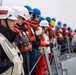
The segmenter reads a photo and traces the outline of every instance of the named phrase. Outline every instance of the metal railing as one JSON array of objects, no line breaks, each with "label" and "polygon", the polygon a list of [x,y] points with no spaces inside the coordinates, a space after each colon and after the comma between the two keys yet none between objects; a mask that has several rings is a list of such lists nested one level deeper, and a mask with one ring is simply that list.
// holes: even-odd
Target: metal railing
[{"label": "metal railing", "polygon": [[[52,48],[53,50],[52,51],[53,51],[54,62],[53,63],[55,64],[55,68],[56,68],[56,75],[59,75],[59,67],[61,67],[61,65],[59,65],[60,64],[60,59],[59,59],[61,55],[61,50],[66,49],[67,49],[69,54],[71,53],[71,46],[70,46],[69,38],[68,37],[66,37],[67,38],[67,43],[62,45],[58,45],[57,38],[56,38],[56,45],[54,45],[54,47]],[[45,49],[43,49],[44,50],[44,55],[45,55],[46,63],[47,63],[48,71],[49,71],[49,75],[53,75],[53,73],[52,73],[52,68],[50,64],[50,62],[48,58],[47,53]],[[34,64],[33,68],[31,70],[28,75],[30,75],[38,63],[38,62],[42,55],[40,56],[36,63]],[[61,46],[65,46],[65,48],[61,49]],[[64,71],[66,72],[67,71],[62,69]],[[68,75],[68,73],[65,74]],[[65,51],[66,54],[66,51]],[[69,57],[70,58],[70,56]],[[61,74],[63,74],[61,73]],[[62,71],[61,71],[62,72]]]},{"label": "metal railing", "polygon": [[[57,75],[59,75],[59,67],[61,67],[60,62],[60,56],[62,55],[61,50],[66,50],[63,52],[65,53],[63,54],[68,53],[68,58],[71,58],[71,55],[70,55],[72,47],[71,48],[71,44],[68,36],[66,36],[66,43],[62,45],[59,45],[57,41],[57,36],[56,39],[56,44],[53,49],[54,62],[55,64]],[[60,48],[63,46],[64,46],[64,48]],[[68,73],[65,74],[68,75]],[[61,74],[62,74],[62,73],[61,72]]]}]

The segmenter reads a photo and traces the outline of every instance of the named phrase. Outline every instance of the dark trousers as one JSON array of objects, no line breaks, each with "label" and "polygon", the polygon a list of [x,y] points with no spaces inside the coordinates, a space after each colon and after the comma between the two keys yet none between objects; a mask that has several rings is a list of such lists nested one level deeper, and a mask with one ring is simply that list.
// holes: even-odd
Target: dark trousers
[{"label": "dark trousers", "polygon": [[23,54],[22,52],[23,60],[23,65],[24,71],[24,75],[28,75],[28,71],[27,60],[27,55],[25,51]]},{"label": "dark trousers", "polygon": [[[38,59],[40,54],[38,49],[37,48],[33,48],[32,51],[30,51],[29,55],[30,53],[30,71],[32,69]],[[35,75],[36,71],[36,67],[35,67],[31,74],[31,75]]]}]

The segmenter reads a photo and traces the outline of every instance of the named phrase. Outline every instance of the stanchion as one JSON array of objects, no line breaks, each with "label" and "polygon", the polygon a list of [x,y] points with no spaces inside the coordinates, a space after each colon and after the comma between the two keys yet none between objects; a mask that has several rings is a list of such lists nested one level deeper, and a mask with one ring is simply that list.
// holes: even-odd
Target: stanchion
[{"label": "stanchion", "polygon": [[2,6],[2,0],[0,0],[0,6]]},{"label": "stanchion", "polygon": [[47,65],[49,73],[49,75],[54,75],[52,73],[52,69],[48,58],[47,51],[43,48],[44,53]]},{"label": "stanchion", "polygon": [[57,58],[58,58],[56,51],[56,48],[54,46],[53,50],[54,60],[56,68],[56,74],[58,75],[58,62]]},{"label": "stanchion", "polygon": [[70,43],[69,45],[70,41],[69,43],[69,37],[67,35],[67,42],[69,53],[69,58],[71,58],[70,55],[71,52],[70,47]]}]

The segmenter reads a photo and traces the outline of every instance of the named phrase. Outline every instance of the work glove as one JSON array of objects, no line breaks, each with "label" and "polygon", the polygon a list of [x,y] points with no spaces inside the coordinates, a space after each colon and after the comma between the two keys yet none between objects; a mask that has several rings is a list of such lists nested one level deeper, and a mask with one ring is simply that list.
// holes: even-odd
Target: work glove
[{"label": "work glove", "polygon": [[55,46],[52,44],[47,44],[46,47],[50,47],[53,48]]},{"label": "work glove", "polygon": [[28,40],[27,36],[21,36],[23,37],[16,36],[15,40],[14,40],[17,46],[24,45],[28,45],[25,43],[29,42],[29,38]]},{"label": "work glove", "polygon": [[28,45],[23,45],[19,46],[20,53],[21,51],[22,53],[25,52],[33,50],[32,49],[32,45],[29,41],[27,44]]}]

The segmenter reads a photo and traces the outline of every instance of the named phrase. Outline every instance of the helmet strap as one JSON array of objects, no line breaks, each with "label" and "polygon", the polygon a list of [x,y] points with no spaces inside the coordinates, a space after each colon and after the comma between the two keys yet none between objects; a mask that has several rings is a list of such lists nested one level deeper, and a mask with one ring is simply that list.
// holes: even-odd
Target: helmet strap
[{"label": "helmet strap", "polygon": [[33,13],[33,19],[37,18],[36,17],[35,13],[34,15]]},{"label": "helmet strap", "polygon": [[0,21],[0,26],[1,24],[1,19]]},{"label": "helmet strap", "polygon": [[5,21],[7,28],[10,29],[7,21],[8,19],[6,17]]}]

